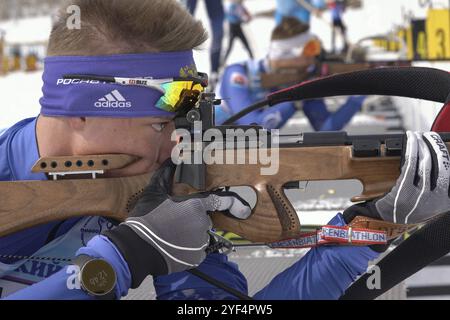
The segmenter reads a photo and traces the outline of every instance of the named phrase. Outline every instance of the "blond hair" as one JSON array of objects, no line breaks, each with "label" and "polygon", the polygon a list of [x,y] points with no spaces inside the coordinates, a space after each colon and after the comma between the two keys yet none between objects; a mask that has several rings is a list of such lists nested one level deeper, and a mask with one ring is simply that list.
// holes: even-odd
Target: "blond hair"
[{"label": "blond hair", "polygon": [[[205,42],[207,38],[207,34],[201,22],[194,19],[183,6],[174,0],[71,0],[60,11],[51,33],[49,41],[48,56],[74,55],[78,56],[101,55],[180,51],[195,49]],[[81,29],[69,29],[66,24],[71,15],[66,10],[69,5],[75,5],[80,8],[81,16]]]}]

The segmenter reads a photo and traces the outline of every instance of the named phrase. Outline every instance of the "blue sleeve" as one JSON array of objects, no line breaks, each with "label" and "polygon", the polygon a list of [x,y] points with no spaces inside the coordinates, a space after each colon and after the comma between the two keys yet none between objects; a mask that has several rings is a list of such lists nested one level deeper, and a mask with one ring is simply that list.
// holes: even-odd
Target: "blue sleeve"
[{"label": "blue sleeve", "polygon": [[[254,299],[267,300],[334,300],[339,298],[345,291],[356,279],[360,275],[367,271],[368,262],[377,258],[379,254],[367,247],[336,246],[330,247],[323,246],[311,249],[302,259],[273,279],[270,284],[261,291],[255,295]],[[338,215],[331,221],[330,225],[345,225],[342,216]]]},{"label": "blue sleeve", "polygon": [[315,131],[321,131],[323,125],[330,115],[330,113],[327,109],[327,107],[323,99],[315,99],[313,100],[307,100],[303,102],[303,110],[310,123]]},{"label": "blue sleeve", "polygon": [[[225,69],[224,73],[221,79],[221,84],[219,93],[220,97],[224,101],[222,105],[216,108],[216,123],[221,124],[226,120],[246,107],[254,103],[256,100],[251,93],[246,67],[242,64],[233,64]],[[238,121],[238,124],[242,124],[246,117]]]},{"label": "blue sleeve", "polygon": [[[210,284],[195,276],[187,272],[182,272],[169,275],[154,277],[154,283],[158,300],[236,300],[236,297],[211,284]],[[248,289],[247,282],[244,276],[239,270],[237,264],[229,261],[227,256],[222,254],[210,254],[198,268],[199,270],[213,278],[247,295]]]},{"label": "blue sleeve", "polygon": [[321,131],[339,131],[343,129],[346,125],[350,123],[355,114],[361,111],[362,106],[367,96],[353,96],[349,97],[345,104],[344,104],[323,123],[322,126]]},{"label": "blue sleeve", "polygon": [[304,101],[303,110],[306,116],[309,120],[311,124],[316,131],[340,131],[351,121],[355,114],[360,111],[367,96],[353,96],[348,98],[346,102],[334,113],[329,112],[323,99],[317,99]]},{"label": "blue sleeve", "polygon": [[[246,67],[241,64],[230,65],[225,71],[221,83],[220,96],[225,102],[216,109],[216,120],[217,124],[221,124],[231,116],[241,111],[245,108],[262,99],[252,93],[249,83]],[[269,129],[276,129],[281,127],[293,116],[296,111],[294,103],[288,102],[267,109],[254,111],[237,121],[237,124],[244,125],[255,123]]]},{"label": "blue sleeve", "polygon": [[[7,298],[7,300],[93,300],[94,298],[90,296],[80,289],[75,279],[75,274],[76,270],[71,266],[67,266],[50,277],[40,282],[15,293]],[[103,258],[111,264],[116,272],[117,278],[116,293],[116,297],[122,297],[126,295],[131,285],[131,276],[127,265],[115,246],[106,238],[102,236],[96,236],[88,243],[86,247],[80,249],[77,253],[77,255],[85,254],[97,258]]]},{"label": "blue sleeve", "polygon": [[311,3],[313,6],[319,9],[323,9],[326,8],[326,1],[324,0],[312,0]]},{"label": "blue sleeve", "polygon": [[5,300],[92,300],[94,299],[81,290],[77,289],[70,289],[68,285],[69,278],[72,274],[72,270],[68,266],[46,279],[42,281],[17,292],[5,298]]},{"label": "blue sleeve", "polygon": [[283,127],[287,122],[296,112],[295,104],[291,102],[285,102],[277,105],[252,114],[249,114],[254,118],[246,124],[256,123],[267,129],[279,129]]}]

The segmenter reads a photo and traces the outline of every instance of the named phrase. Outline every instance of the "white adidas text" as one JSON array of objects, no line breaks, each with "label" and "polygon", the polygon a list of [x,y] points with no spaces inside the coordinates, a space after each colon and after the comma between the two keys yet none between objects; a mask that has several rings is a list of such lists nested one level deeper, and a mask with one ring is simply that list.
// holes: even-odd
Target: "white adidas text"
[{"label": "white adidas text", "polygon": [[130,108],[132,107],[132,103],[126,100],[118,90],[115,90],[108,94],[104,97],[100,99],[95,103],[95,107],[98,108]]}]

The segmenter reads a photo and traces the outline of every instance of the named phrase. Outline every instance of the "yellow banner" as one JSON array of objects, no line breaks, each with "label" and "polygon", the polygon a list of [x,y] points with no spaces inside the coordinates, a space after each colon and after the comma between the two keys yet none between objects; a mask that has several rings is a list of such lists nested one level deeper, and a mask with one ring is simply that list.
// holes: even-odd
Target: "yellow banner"
[{"label": "yellow banner", "polygon": [[450,59],[450,9],[434,9],[430,10],[429,9],[426,26],[427,34],[427,44],[428,58],[433,59]]},{"label": "yellow banner", "polygon": [[413,39],[412,26],[410,26],[406,31],[406,39],[408,50],[408,59],[411,60],[414,58],[414,48]]}]

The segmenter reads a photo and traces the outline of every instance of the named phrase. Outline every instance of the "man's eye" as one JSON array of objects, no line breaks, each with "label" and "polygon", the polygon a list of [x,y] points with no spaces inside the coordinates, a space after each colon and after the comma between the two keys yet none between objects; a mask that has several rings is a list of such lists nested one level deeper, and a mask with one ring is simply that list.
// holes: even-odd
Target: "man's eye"
[{"label": "man's eye", "polygon": [[156,123],[151,125],[153,129],[157,131],[158,132],[162,132],[165,128],[168,125],[165,123]]}]

